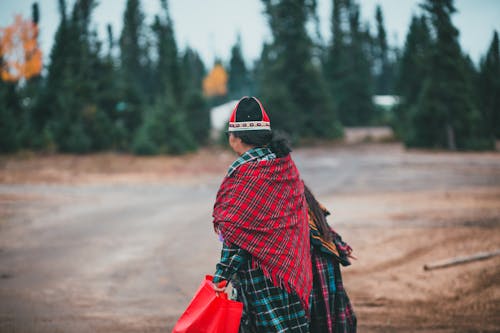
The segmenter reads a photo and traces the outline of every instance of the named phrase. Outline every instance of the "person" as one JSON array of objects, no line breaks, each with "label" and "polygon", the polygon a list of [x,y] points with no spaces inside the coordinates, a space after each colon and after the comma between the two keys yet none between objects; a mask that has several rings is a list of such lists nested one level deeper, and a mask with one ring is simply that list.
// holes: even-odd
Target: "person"
[{"label": "person", "polygon": [[326,333],[341,332],[345,333],[356,332],[357,326],[357,320],[352,306],[343,286],[341,274],[340,265],[346,266],[350,265],[350,258],[357,259],[352,253],[352,248],[342,240],[341,236],[328,225],[326,218],[330,213],[316,199],[308,187],[304,185],[304,192],[308,208],[308,219],[310,230],[311,256],[313,276],[313,286],[310,302],[311,306],[310,331],[317,333]]},{"label": "person", "polygon": [[237,104],[230,117],[228,132],[230,146],[240,156],[231,165],[218,191],[213,212],[214,228],[223,243],[220,260],[217,265],[213,280],[215,291],[223,291],[216,285],[224,280],[231,281],[237,299],[243,303],[243,313],[239,332],[309,332],[308,312],[312,281],[309,232],[303,182],[290,155],[290,150],[285,140],[272,133],[268,116],[259,100],[254,97],[244,97]]}]

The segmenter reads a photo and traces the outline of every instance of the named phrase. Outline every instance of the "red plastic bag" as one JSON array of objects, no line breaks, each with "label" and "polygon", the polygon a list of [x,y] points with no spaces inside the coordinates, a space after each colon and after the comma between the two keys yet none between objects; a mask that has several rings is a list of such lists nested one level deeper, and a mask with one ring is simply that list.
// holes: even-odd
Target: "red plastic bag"
[{"label": "red plastic bag", "polygon": [[172,333],[237,333],[239,329],[243,306],[243,303],[235,301],[229,300],[226,293],[220,293],[217,295],[213,288],[212,276],[207,275],[188,306],[177,322]]}]

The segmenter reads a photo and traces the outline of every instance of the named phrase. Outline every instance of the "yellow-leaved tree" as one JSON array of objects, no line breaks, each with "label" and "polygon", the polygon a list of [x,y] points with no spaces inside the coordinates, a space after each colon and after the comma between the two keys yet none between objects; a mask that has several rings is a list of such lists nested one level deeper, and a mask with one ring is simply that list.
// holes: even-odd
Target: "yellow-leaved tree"
[{"label": "yellow-leaved tree", "polygon": [[38,44],[38,26],[30,20],[25,20],[19,15],[17,15],[13,24],[4,28],[0,28],[0,58],[2,61],[0,76],[3,81],[15,82],[21,79],[28,79],[39,74],[42,69],[42,53]]},{"label": "yellow-leaved tree", "polygon": [[220,63],[216,63],[214,67],[207,76],[203,79],[203,91],[206,97],[210,97],[219,96],[223,96],[227,94],[227,85],[228,77],[227,73],[223,67]]}]

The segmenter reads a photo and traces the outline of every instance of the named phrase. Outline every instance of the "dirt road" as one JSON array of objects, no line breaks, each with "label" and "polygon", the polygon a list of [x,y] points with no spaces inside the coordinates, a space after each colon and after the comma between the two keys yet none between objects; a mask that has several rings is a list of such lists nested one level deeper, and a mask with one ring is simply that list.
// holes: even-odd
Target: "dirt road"
[{"label": "dirt road", "polygon": [[[119,156],[69,157],[26,159],[4,159],[0,161],[0,315],[0,332],[167,332],[184,309],[204,275],[213,272],[221,246],[211,230],[211,210],[218,185],[233,156],[224,151],[205,151],[195,155],[181,158],[143,159]],[[434,271],[423,271],[423,265],[441,259],[500,248],[500,153],[461,153],[407,152],[397,144],[365,144],[298,149],[293,155],[304,179],[333,214],[329,222],[355,250],[359,260],[344,270],[344,282],[358,315],[360,332],[442,332],[499,331],[500,324],[500,257]]]}]

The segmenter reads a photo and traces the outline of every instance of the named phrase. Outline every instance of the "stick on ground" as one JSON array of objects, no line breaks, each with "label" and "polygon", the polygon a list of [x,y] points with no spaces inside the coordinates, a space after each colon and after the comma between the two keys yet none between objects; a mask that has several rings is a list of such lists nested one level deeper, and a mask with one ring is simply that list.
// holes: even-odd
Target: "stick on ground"
[{"label": "stick on ground", "polygon": [[500,249],[495,251],[487,252],[482,252],[469,256],[460,257],[456,257],[435,262],[435,263],[426,264],[423,266],[424,270],[429,270],[447,267],[466,263],[476,261],[487,259],[495,256],[500,255]]}]

